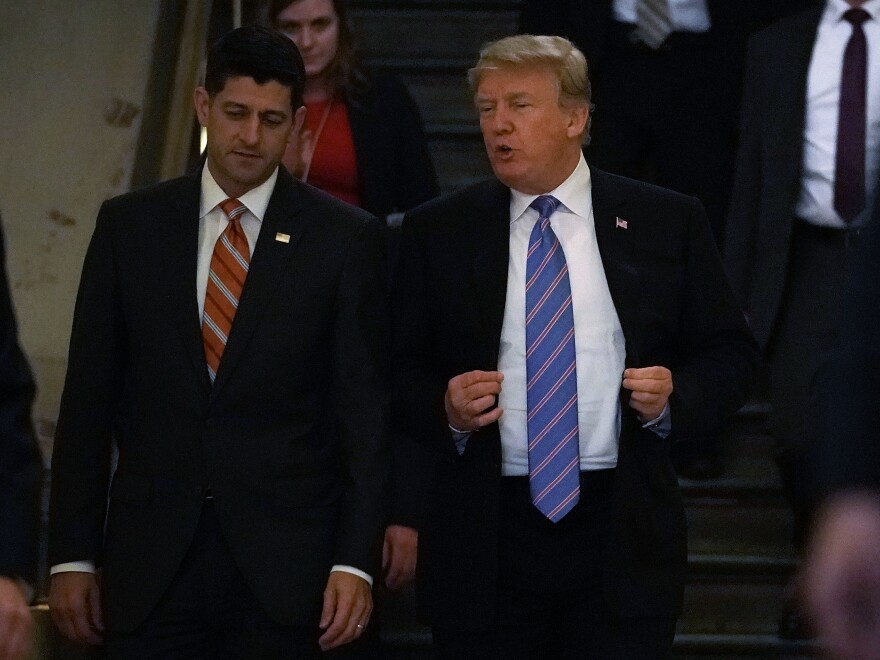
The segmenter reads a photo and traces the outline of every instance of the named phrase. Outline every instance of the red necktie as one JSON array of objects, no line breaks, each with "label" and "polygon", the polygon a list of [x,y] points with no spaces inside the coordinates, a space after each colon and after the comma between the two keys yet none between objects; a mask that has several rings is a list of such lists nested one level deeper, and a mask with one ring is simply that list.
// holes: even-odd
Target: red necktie
[{"label": "red necktie", "polygon": [[216,242],[211,260],[203,313],[202,328],[205,355],[211,381],[214,382],[236,312],[249,267],[250,253],[248,242],[240,223],[241,216],[248,210],[237,199],[227,199],[219,205],[229,219],[229,224]]}]

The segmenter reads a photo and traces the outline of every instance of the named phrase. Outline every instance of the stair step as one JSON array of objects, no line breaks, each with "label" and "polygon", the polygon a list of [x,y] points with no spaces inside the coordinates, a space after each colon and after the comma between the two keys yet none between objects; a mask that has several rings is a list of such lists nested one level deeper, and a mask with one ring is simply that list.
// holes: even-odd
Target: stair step
[{"label": "stair step", "polygon": [[685,588],[684,606],[678,627],[680,633],[711,635],[774,635],[785,589],[796,564],[793,559],[768,556],[708,555],[690,555],[688,563],[688,581]]},{"label": "stair step", "polygon": [[793,555],[793,521],[790,507],[780,498],[764,499],[737,497],[725,498],[714,497],[689,497],[686,501],[686,513],[688,524],[688,546],[691,553],[710,554],[759,555],[789,558]]},{"label": "stair step", "polygon": [[702,634],[677,634],[674,643],[674,660],[693,660],[709,658],[715,658],[719,660],[750,660],[761,659],[792,660],[804,660],[817,657],[818,647],[814,642],[780,640],[775,634],[754,635]]},{"label": "stair step", "polygon": [[[413,3],[401,3],[378,11],[354,6],[349,13],[357,33],[361,52],[368,61],[430,58],[461,61],[466,58],[473,64],[483,43],[517,32],[519,12],[508,4],[496,3],[478,8],[463,4],[444,8],[433,5],[417,5]],[[401,34],[406,35],[405,39],[400,38]]]}]

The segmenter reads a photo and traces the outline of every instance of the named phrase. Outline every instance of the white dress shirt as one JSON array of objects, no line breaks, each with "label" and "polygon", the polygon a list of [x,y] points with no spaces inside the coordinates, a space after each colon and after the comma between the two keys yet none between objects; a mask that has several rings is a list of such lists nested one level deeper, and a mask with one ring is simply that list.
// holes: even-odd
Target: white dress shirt
[{"label": "white dress shirt", "polygon": [[[705,0],[668,0],[670,18],[674,31],[703,33],[711,29],[711,21]],[[613,14],[616,21],[635,24],[637,20],[636,6],[639,0],[613,0]],[[737,0],[725,0],[732,2]]]},{"label": "white dress shirt", "polygon": [[[849,226],[834,209],[835,162],[838,127],[840,90],[844,50],[853,32],[852,25],[841,16],[852,7],[844,0],[828,0],[818,28],[808,72],[801,187],[795,210],[796,216],[814,225],[841,228]],[[870,217],[872,192],[877,179],[880,154],[880,0],[869,0],[861,6],[872,18],[862,24],[867,43],[866,166],[866,207],[850,225],[861,225]]]},{"label": "white dress shirt", "polygon": [[[230,222],[219,206],[228,196],[215,181],[207,166],[202,168],[198,241],[197,270],[196,289],[200,319],[203,313],[210,264],[215,244]],[[278,167],[266,181],[237,198],[248,210],[239,219],[247,239],[252,259],[267,206],[278,176]],[[95,573],[94,561],[77,561],[55,565],[50,568],[50,574],[73,571]],[[370,575],[352,566],[334,565],[331,570],[351,573],[364,579],[372,586],[373,580]]]},{"label": "white dress shirt", "polygon": [[[549,221],[564,251],[569,271],[575,331],[580,459],[580,470],[616,467],[620,424],[619,393],[625,361],[625,342],[621,326],[608,287],[597,243],[592,207],[590,171],[582,155],[578,165],[566,181],[548,193],[562,202]],[[498,404],[505,411],[499,421],[502,449],[502,474],[506,476],[528,475],[525,304],[526,257],[530,235],[539,213],[528,205],[537,197],[512,190],[510,205],[510,248],[506,301],[500,344],[498,368],[505,376]]]}]

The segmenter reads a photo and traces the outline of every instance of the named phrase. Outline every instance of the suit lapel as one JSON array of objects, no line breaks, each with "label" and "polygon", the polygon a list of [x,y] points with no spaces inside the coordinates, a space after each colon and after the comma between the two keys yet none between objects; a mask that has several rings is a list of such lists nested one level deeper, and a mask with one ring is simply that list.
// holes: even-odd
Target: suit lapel
[{"label": "suit lapel", "polygon": [[[301,199],[289,174],[282,167],[264,217],[236,314],[212,390],[212,401],[228,380],[245,351],[256,327],[266,312],[272,305],[272,300],[277,290],[276,284],[285,270],[297,244],[308,227],[308,222],[301,210]],[[276,239],[277,234],[289,235],[289,242],[283,242]]]},{"label": "suit lapel", "polygon": [[[771,154],[781,162],[799,164],[791,169],[790,181],[799,181],[802,156],[808,73],[815,36],[822,13],[821,7],[801,15],[790,24],[790,29],[784,33],[776,52],[785,55],[772,64],[773,79],[767,90],[771,96],[769,110],[773,113],[772,124],[776,129],[769,132]],[[761,111],[757,108],[745,108],[744,111]]]},{"label": "suit lapel", "polygon": [[481,315],[482,335],[487,341],[488,361],[493,369],[497,366],[498,352],[507,290],[510,220],[509,214],[510,192],[501,182],[492,181],[481,193],[475,201],[477,222],[469,221],[475,235],[470,243],[474,247],[471,266],[474,277],[474,285]]},{"label": "suit lapel", "polygon": [[196,290],[200,191],[200,181],[201,169],[181,180],[181,190],[170,195],[171,205],[171,220],[168,224],[166,274],[169,280],[170,311],[174,318],[186,352],[196,372],[196,376],[206,395],[210,392],[211,387],[204,354]]},{"label": "suit lapel", "polygon": [[610,293],[621,324],[626,343],[626,366],[638,366],[640,362],[637,351],[638,327],[637,316],[639,297],[638,293],[639,273],[634,263],[628,257],[631,252],[631,242],[636,239],[638,228],[618,226],[618,217],[626,223],[626,202],[617,192],[607,174],[591,166],[592,203],[597,242]]}]

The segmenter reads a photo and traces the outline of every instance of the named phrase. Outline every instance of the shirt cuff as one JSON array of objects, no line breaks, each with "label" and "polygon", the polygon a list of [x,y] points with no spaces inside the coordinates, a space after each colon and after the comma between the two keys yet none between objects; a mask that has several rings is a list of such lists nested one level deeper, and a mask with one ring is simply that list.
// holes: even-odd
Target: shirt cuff
[{"label": "shirt cuff", "polygon": [[365,572],[351,566],[345,565],[333,565],[330,572],[346,572],[357,576],[365,580],[372,588],[373,584],[373,578]]},{"label": "shirt cuff", "polygon": [[471,434],[471,431],[462,431],[449,424],[449,428],[452,434],[456,449],[459,455],[463,454],[465,450],[467,442]]},{"label": "shirt cuff", "polygon": [[668,401],[662,412],[654,419],[642,424],[642,427],[651,431],[662,438],[667,438],[671,432],[672,428],[671,419],[671,413]]},{"label": "shirt cuff", "polygon": [[71,562],[54,565],[50,568],[50,575],[55,575],[56,573],[69,572],[75,572],[96,573],[95,565],[93,561],[86,560],[84,561]]}]

